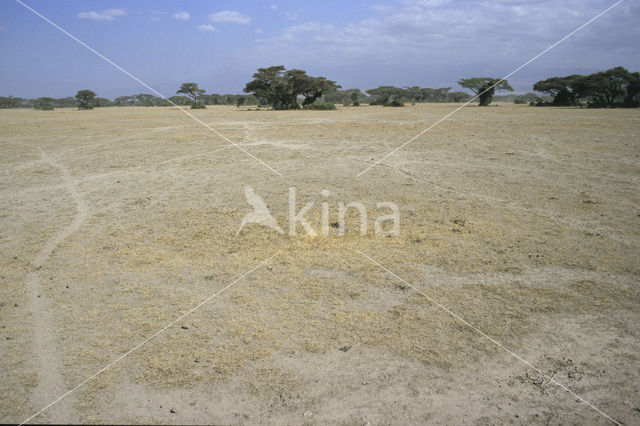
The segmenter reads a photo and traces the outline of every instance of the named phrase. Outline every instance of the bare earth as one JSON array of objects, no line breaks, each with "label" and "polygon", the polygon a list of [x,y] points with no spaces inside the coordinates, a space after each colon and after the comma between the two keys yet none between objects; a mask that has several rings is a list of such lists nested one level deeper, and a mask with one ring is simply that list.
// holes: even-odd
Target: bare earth
[{"label": "bare earth", "polygon": [[[22,422],[229,284],[229,288],[32,419],[36,422],[364,424],[607,424],[608,418],[559,386],[558,382],[621,424],[640,423],[640,111],[539,108],[511,105],[467,107],[360,177],[355,175],[457,106],[433,103],[396,109],[366,106],[314,112],[249,111],[232,107],[213,107],[192,113],[284,175],[277,175],[179,111],[168,108],[108,108],[89,111],[0,110],[0,422]],[[244,198],[247,185],[263,198],[284,230],[288,230],[288,187],[297,188],[297,210],[308,202],[316,203],[305,217],[319,231],[322,201],[329,202],[331,221],[337,220],[337,202],[361,201],[369,211],[369,233],[359,236],[355,210],[350,210],[346,236],[315,237],[283,235],[254,223],[235,235],[244,215],[252,210]],[[397,202],[401,216],[400,236],[384,237],[373,233],[377,202]],[[500,347],[432,302],[436,301],[505,347]],[[359,254],[359,250],[402,278],[405,283]],[[235,280],[280,250],[274,258],[239,281]],[[543,371],[533,370],[509,351]]]}]

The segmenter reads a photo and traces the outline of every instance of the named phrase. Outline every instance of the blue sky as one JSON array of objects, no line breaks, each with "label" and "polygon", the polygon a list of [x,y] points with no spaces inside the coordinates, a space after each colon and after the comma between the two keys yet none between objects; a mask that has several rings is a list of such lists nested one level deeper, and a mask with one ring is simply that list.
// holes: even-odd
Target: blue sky
[{"label": "blue sky", "polygon": [[[209,93],[240,93],[257,68],[282,64],[289,68],[303,68],[310,74],[335,80],[345,88],[367,89],[382,85],[460,88],[455,82],[461,78],[476,76],[502,77],[612,4],[611,0],[552,1],[548,0],[484,0],[470,1],[440,0],[366,1],[185,1],[147,0],[63,1],[23,0],[30,6],[167,96],[173,95],[182,82],[195,81]],[[92,89],[102,97],[150,92],[81,46],[13,0],[1,0],[0,5],[0,96],[72,96],[79,89]],[[533,82],[552,76],[592,72],[622,65],[633,71],[640,70],[640,1],[627,0],[607,14],[509,79],[518,93],[530,90]]]}]

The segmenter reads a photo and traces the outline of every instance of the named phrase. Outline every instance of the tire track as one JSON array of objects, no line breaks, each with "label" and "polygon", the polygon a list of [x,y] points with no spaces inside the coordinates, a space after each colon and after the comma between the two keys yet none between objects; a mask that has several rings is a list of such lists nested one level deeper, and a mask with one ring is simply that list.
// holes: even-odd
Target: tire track
[{"label": "tire track", "polygon": [[[42,281],[39,271],[57,247],[72,234],[79,230],[89,215],[89,209],[77,190],[73,179],[68,169],[40,149],[42,160],[51,166],[56,168],[62,173],[64,187],[71,195],[76,205],[77,212],[72,222],[66,227],[47,240],[42,248],[31,263],[32,269],[27,273],[26,282],[26,290],[28,305],[28,310],[32,316],[34,327],[34,338],[33,351],[38,373],[38,383],[33,393],[31,402],[35,409],[39,409],[52,401],[59,395],[65,392],[65,383],[63,373],[62,355],[57,344],[54,317],[52,313],[55,308],[50,300],[43,297]],[[73,413],[73,408],[70,400],[64,400],[51,409],[49,413],[49,420],[58,423],[67,423],[76,419]]]}]

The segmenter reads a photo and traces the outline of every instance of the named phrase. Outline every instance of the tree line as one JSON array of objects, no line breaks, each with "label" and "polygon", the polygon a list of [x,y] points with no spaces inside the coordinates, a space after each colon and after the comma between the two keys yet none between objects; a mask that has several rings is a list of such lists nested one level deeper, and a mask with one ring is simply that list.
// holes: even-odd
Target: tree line
[{"label": "tree line", "polygon": [[[122,96],[114,99],[113,106],[171,106],[173,104],[181,106],[188,106],[192,105],[193,101],[189,96],[179,95],[168,97],[168,101],[162,98],[149,94],[139,94],[128,96]],[[257,105],[255,97],[248,95],[226,94],[203,94],[198,100],[205,105]]]},{"label": "tree line", "polygon": [[245,94],[208,94],[194,82],[184,83],[179,87],[174,96],[163,98],[144,93],[110,99],[99,97],[92,90],[79,90],[75,96],[56,99],[48,97],[29,99],[10,97],[0,97],[0,108],[30,108],[49,110],[56,108],[75,107],[82,109],[111,106],[190,106],[195,109],[204,108],[208,105],[225,105],[270,107],[276,110],[307,109],[335,109],[335,103],[357,106],[362,103],[387,106],[403,106],[405,102],[417,103],[430,102],[467,102],[476,97],[480,106],[489,105],[494,99],[541,106],[636,107],[640,106],[640,72],[631,72],[620,66],[608,70],[586,75],[574,75],[550,78],[536,82],[532,90],[543,94],[528,93],[524,95],[494,95],[499,91],[513,91],[507,80],[487,77],[474,77],[459,80],[457,84],[473,93],[462,91],[451,91],[452,87],[438,88],[380,86],[363,92],[358,89],[343,89],[336,82],[323,77],[314,77],[299,69],[286,70],[283,65],[258,69],[244,89]]},{"label": "tree line", "polygon": [[[91,109],[95,107],[130,106],[170,106],[174,105],[185,106],[192,106],[192,99],[184,95],[175,95],[166,99],[145,93],[118,97],[113,100],[97,96],[95,92],[82,90],[77,93],[75,97],[56,98],[46,97],[31,99],[10,96],[6,97],[0,97],[0,109],[19,108],[33,108],[41,110],[51,110],[57,108],[70,108]],[[201,97],[201,101],[206,105],[257,105],[257,100],[252,95],[224,94],[206,94]]]},{"label": "tree line", "polygon": [[554,77],[539,81],[533,85],[533,89],[538,92],[545,93],[553,97],[551,102],[541,102],[537,105],[570,106],[585,105],[591,107],[640,107],[640,72],[631,72],[620,66],[608,70],[590,74],[585,76],[576,74],[562,77]]}]

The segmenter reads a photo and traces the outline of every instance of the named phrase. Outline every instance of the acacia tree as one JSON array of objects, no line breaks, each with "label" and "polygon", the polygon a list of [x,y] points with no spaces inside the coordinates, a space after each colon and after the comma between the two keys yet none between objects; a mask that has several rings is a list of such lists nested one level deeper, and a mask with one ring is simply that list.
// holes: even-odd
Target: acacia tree
[{"label": "acacia tree", "polygon": [[627,95],[629,83],[633,78],[633,74],[624,68],[619,66],[608,70],[599,72],[585,76],[577,80],[574,84],[575,90],[581,97],[586,98],[590,106],[601,107],[606,107],[623,104]]},{"label": "acacia tree", "polygon": [[404,87],[404,97],[408,100],[415,102],[446,102],[449,98],[449,92],[451,89],[451,87],[441,88],[422,88],[418,86],[414,86],[410,87]]},{"label": "acacia tree", "polygon": [[351,104],[354,106],[359,106],[358,94],[356,91],[352,91],[354,92],[351,92],[350,97]]},{"label": "acacia tree", "polygon": [[96,97],[94,101],[95,106],[98,107],[104,107],[113,106],[114,103],[109,99],[107,98]]},{"label": "acacia tree", "polygon": [[572,106],[578,104],[578,94],[575,89],[576,82],[584,77],[576,74],[564,77],[553,77],[536,82],[533,86],[533,90],[553,96],[552,104],[556,106]]},{"label": "acacia tree", "polygon": [[370,102],[370,104],[381,105],[391,105],[394,100],[398,101],[404,96],[405,92],[403,89],[397,87],[391,86],[379,86],[378,88],[366,90],[366,93],[375,98],[373,102]]},{"label": "acacia tree", "polygon": [[629,83],[627,87],[627,92],[624,103],[628,107],[637,107],[640,103],[640,72],[630,73],[629,79]]},{"label": "acacia tree", "polygon": [[175,94],[184,94],[191,98],[192,102],[192,109],[201,109],[205,108],[205,105],[199,103],[199,99],[203,96],[206,90],[198,88],[198,84],[191,82],[189,83],[183,83],[180,88]]},{"label": "acacia tree", "polygon": [[42,97],[35,99],[33,102],[34,109],[39,110],[46,110],[44,111],[54,110],[54,105],[55,99],[48,97]]},{"label": "acacia tree", "polygon": [[535,91],[546,93],[554,97],[552,105],[557,106],[569,106],[578,105],[582,99],[587,102],[590,107],[598,107],[625,106],[632,107],[638,105],[640,90],[640,74],[630,72],[623,67],[616,67],[611,69],[587,75],[572,75],[564,77],[554,77],[537,82],[532,86]]},{"label": "acacia tree", "polygon": [[78,102],[79,109],[89,110],[93,108],[93,102],[96,97],[96,93],[90,90],[79,90],[75,96]]},{"label": "acacia tree", "polygon": [[283,100],[279,94],[284,90],[282,82],[282,75],[285,69],[285,66],[273,66],[266,68],[259,68],[257,72],[253,74],[253,80],[245,85],[244,93],[253,93],[258,100],[258,105],[270,105],[275,109],[284,109]]},{"label": "acacia tree", "polygon": [[260,68],[253,76],[253,80],[245,85],[244,92],[253,94],[261,105],[270,105],[276,110],[299,109],[298,96],[304,96],[303,105],[307,105],[314,102],[324,94],[337,90],[341,86],[323,77],[314,77],[307,75],[306,71],[296,69],[287,71],[283,65]]},{"label": "acacia tree", "polygon": [[294,86],[299,88],[299,93],[304,96],[303,105],[308,105],[313,103],[324,94],[334,91],[341,87],[334,82],[322,77],[312,77],[307,75],[305,71],[299,70],[292,70],[287,72],[291,81]]},{"label": "acacia tree", "polygon": [[479,100],[479,106],[488,106],[491,102],[496,91],[503,90],[510,91],[514,90],[505,79],[500,79],[485,77],[475,77],[477,78],[461,79],[458,83],[459,85],[470,90],[475,93]]}]

